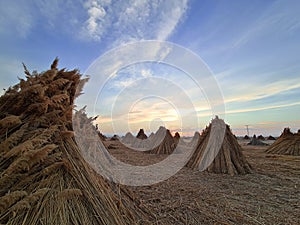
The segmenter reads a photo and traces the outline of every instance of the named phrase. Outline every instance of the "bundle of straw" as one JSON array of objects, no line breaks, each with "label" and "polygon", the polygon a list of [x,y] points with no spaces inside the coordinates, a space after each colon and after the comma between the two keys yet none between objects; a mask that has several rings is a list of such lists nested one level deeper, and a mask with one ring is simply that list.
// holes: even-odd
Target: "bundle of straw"
[{"label": "bundle of straw", "polygon": [[[203,132],[198,140],[198,144],[196,145],[195,150],[192,156],[188,162],[186,166],[195,169],[205,170],[209,172],[216,173],[221,173],[233,175],[238,174],[247,174],[252,172],[252,167],[247,161],[245,157],[242,152],[242,148],[241,147],[232,133],[229,126],[225,124],[223,120],[216,117],[212,121],[209,125]],[[207,164],[207,168],[202,168],[202,166]],[[221,143],[219,147],[219,143]],[[224,131],[225,133],[221,132]]]},{"label": "bundle of straw", "polygon": [[137,224],[146,219],[146,213],[138,209],[127,189],[111,184],[95,173],[84,160],[74,139],[72,128],[72,113],[74,100],[80,93],[77,88],[81,89],[88,78],[83,79],[77,70],[68,71],[57,69],[58,59],[55,59],[49,70],[40,74],[36,73],[31,74],[24,65],[26,79],[20,79],[20,83],[8,89],[4,95],[0,97],[0,224],[74,224],[78,225],[87,224],[91,225],[108,224]]}]

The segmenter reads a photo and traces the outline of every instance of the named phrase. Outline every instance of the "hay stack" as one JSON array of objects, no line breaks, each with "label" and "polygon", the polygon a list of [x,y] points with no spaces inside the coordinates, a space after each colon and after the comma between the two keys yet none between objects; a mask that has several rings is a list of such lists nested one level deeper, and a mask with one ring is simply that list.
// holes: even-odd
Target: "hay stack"
[{"label": "hay stack", "polygon": [[[186,166],[195,169],[205,170],[209,172],[216,173],[221,173],[233,175],[238,174],[246,174],[251,172],[252,168],[243,155],[241,147],[232,133],[229,126],[225,124],[223,120],[216,117],[216,118],[212,120],[209,126],[204,130],[193,154]],[[219,138],[222,136],[220,131],[225,129],[225,134],[220,149],[215,149],[215,145],[208,146],[210,136],[213,141],[219,141]],[[207,147],[208,147],[208,154],[216,155],[211,163],[207,168],[203,168],[202,159],[204,163],[209,157],[205,152]]]},{"label": "hay stack", "polygon": [[[126,146],[134,149],[137,150],[145,151],[145,150],[149,149],[150,140],[146,135],[144,136],[144,131],[142,131],[141,132],[142,128],[139,133],[138,137],[134,137],[130,132],[126,133],[126,135],[121,140],[122,143],[126,145]],[[145,137],[146,136],[146,139]]]},{"label": "hay stack", "polygon": [[267,140],[276,140],[276,138],[270,135],[271,136],[268,136]]},{"label": "hay stack", "polygon": [[136,138],[144,140],[145,139],[147,139],[147,135],[145,134],[143,129],[140,129],[136,137]]},{"label": "hay stack", "polygon": [[180,135],[177,131],[174,136],[174,141],[176,145],[179,143],[180,137]]},{"label": "hay stack", "polygon": [[148,138],[150,140],[152,140],[154,137],[155,135],[152,131]]},{"label": "hay stack", "polygon": [[171,154],[174,150],[176,148],[176,144],[173,137],[170,132],[169,130],[164,127],[161,126],[155,134],[151,141],[151,145],[154,146],[150,151],[146,151],[149,153],[154,154]]},{"label": "hay stack", "polygon": [[122,139],[122,143],[127,144],[133,143],[132,142],[134,139],[134,137],[131,132],[127,132],[123,138]]},{"label": "hay stack", "polygon": [[81,93],[76,92],[77,87],[81,88],[87,80],[80,80],[81,76],[77,70],[67,71],[57,69],[58,60],[56,59],[49,70],[40,74],[30,74],[24,65],[26,80],[20,78],[20,83],[8,89],[6,93],[0,98],[0,224],[44,224],[48,225],[57,224],[87,224],[91,225],[106,224],[132,224],[136,222],[138,209],[128,199],[117,195],[112,185],[104,180],[93,171],[81,156],[79,148],[76,144],[72,130],[72,113],[74,98]]},{"label": "hay stack", "polygon": [[244,138],[244,140],[250,140],[250,137],[247,135],[245,135]]},{"label": "hay stack", "polygon": [[115,134],[116,135],[114,135],[109,139],[112,141],[117,141],[121,138],[119,136]]},{"label": "hay stack", "polygon": [[285,128],[282,133],[280,137],[266,150],[266,152],[272,154],[291,155],[299,156],[300,154],[300,134],[298,133],[293,134],[290,130],[289,128]]},{"label": "hay stack", "polygon": [[254,135],[252,139],[247,145],[260,146],[266,146],[269,145],[259,140],[258,139],[254,133]]},{"label": "hay stack", "polygon": [[193,138],[191,140],[187,145],[190,147],[196,147],[199,142],[201,137],[200,133],[196,131],[194,134]]},{"label": "hay stack", "polygon": [[175,139],[180,139],[180,135],[177,131],[174,136]]},{"label": "hay stack", "polygon": [[[122,140],[123,143],[131,148],[144,151],[145,153],[158,154],[169,154],[173,152],[179,142],[180,135],[179,138],[178,137],[179,134],[175,137],[172,136],[169,130],[168,130],[164,127],[160,127],[155,134],[153,133],[152,132],[148,138],[143,138],[146,137],[142,128],[139,132],[136,138],[130,132],[126,133],[126,134]],[[178,139],[178,143],[177,140],[175,139]]]},{"label": "hay stack", "polygon": [[261,135],[260,135],[256,138],[259,140],[264,141],[265,139],[266,138]]}]

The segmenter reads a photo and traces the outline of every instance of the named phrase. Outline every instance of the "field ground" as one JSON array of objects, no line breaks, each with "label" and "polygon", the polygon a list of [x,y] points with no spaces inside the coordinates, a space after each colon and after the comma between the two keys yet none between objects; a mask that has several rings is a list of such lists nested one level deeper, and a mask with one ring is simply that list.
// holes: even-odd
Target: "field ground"
[{"label": "field ground", "polygon": [[[300,224],[300,157],[294,156],[287,156],[271,155],[264,153],[265,147],[258,147],[248,146],[241,142],[244,153],[247,159],[254,169],[254,173],[246,175],[231,176],[220,174],[211,174],[184,168],[175,175],[167,180],[151,186],[135,187],[129,187],[136,199],[140,201],[140,207],[148,210],[154,214],[156,218],[151,220],[151,224],[265,224]],[[117,141],[108,141],[104,144],[113,146],[117,149],[111,149],[110,153],[120,160],[135,165],[148,165],[162,160],[167,156],[159,155],[152,155],[130,150],[123,146]]]}]

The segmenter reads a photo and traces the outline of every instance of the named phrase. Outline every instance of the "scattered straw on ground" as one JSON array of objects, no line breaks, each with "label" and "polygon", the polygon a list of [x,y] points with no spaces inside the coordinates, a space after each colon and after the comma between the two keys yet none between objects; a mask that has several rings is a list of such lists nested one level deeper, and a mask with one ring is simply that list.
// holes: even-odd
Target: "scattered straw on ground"
[{"label": "scattered straw on ground", "polygon": [[[156,217],[153,221],[153,224],[169,225],[180,224],[291,224],[295,225],[300,223],[300,158],[295,156],[276,156],[272,157],[264,152],[266,148],[265,146],[243,146],[243,152],[247,160],[252,166],[255,172],[251,174],[234,176],[195,171],[185,167],[178,174],[163,182],[151,186],[130,188],[134,195],[141,203],[140,207],[144,208],[154,213]],[[131,164],[141,164],[146,165],[160,161],[162,155],[152,155],[130,150],[125,147],[120,147],[109,152],[118,159]]]}]

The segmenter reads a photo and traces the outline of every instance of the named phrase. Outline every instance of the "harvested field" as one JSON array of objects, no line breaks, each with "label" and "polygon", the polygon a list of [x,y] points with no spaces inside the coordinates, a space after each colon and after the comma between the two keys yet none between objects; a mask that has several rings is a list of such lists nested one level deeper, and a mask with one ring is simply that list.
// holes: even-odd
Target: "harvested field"
[{"label": "harvested field", "polygon": [[[243,143],[240,143],[243,148],[243,152],[247,160],[253,167],[255,173],[244,175],[237,175],[233,176],[221,174],[215,174],[204,172],[199,172],[185,167],[176,175],[165,181],[151,186],[139,187],[128,187],[134,194],[135,198],[139,199],[141,203],[141,207],[149,210],[155,214],[156,218],[152,224],[300,224],[300,157],[296,156],[285,156],[271,155],[264,152],[267,146],[247,146]],[[161,155],[157,155],[145,154],[141,152],[129,150],[120,143],[113,142],[119,148],[111,150],[110,153],[117,158],[125,162],[136,165],[148,165],[162,160],[167,156]],[[106,145],[111,144],[106,141]]]},{"label": "harvested field", "polygon": [[[228,153],[228,158],[236,150],[242,153],[253,169],[247,175],[236,175],[239,173],[230,173],[235,176],[203,172],[184,167],[174,176],[162,182],[150,186],[136,187],[125,187],[111,182],[96,174],[92,166],[86,163],[84,156],[96,158],[93,152],[98,135],[113,156],[126,163],[143,166],[157,163],[168,157],[167,153],[173,152],[176,144],[169,131],[163,141],[152,154],[132,150],[122,145],[117,135],[106,141],[103,135],[95,133],[96,127],[91,126],[92,118],[88,118],[84,108],[76,111],[72,120],[73,100],[78,93],[75,88],[86,82],[76,70],[68,71],[57,69],[57,58],[49,70],[40,74],[31,75],[24,65],[26,80],[21,79],[20,83],[10,88],[0,99],[0,224],[65,224],[85,224],[89,225],[108,224],[233,224],[299,224],[300,204],[300,156],[266,154],[266,146],[249,146],[246,140],[240,140],[240,147],[229,128],[225,137],[226,149],[236,148]],[[180,151],[174,151],[177,156],[170,166],[175,168],[189,148],[182,147],[179,140]],[[85,135],[90,138],[88,142],[77,142]],[[197,133],[190,144],[194,147]],[[147,180],[150,172],[140,179]],[[159,173],[166,169],[164,165],[160,168]],[[154,137],[156,141],[162,136],[160,134]],[[81,131],[77,135],[74,128]],[[236,166],[236,160],[230,161]],[[129,171],[130,175],[139,175]],[[268,139],[268,143],[274,142]]]}]

